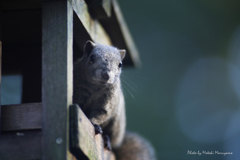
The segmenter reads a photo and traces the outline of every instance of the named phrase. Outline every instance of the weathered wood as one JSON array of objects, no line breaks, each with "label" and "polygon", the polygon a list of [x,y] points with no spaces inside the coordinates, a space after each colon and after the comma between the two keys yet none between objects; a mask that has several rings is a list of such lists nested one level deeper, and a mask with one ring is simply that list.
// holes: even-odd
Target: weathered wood
[{"label": "weathered wood", "polygon": [[33,160],[41,159],[41,136],[40,132],[30,133],[25,133],[23,132],[19,133],[19,132],[12,135],[3,135],[3,133],[0,137],[0,159],[3,160],[26,160],[35,159]]},{"label": "weathered wood", "polygon": [[[113,153],[103,148],[103,142],[102,135],[98,134],[99,135],[95,135],[94,127],[82,111],[78,105],[71,105],[70,108],[70,146],[71,150],[75,155],[78,159],[82,159],[86,156],[91,160],[114,160],[115,158]],[[82,155],[82,151],[83,153],[85,156]]]},{"label": "weathered wood", "polygon": [[[134,63],[137,67],[140,63],[139,56],[125,23],[121,13],[122,12],[118,10],[119,8],[115,1],[112,2],[111,7],[111,14],[114,14],[110,18],[94,20],[89,13],[88,7],[84,0],[69,0],[73,6],[74,10],[75,11],[80,22],[84,26],[84,32],[88,33],[88,40],[92,40],[96,42],[109,45],[113,45],[119,48],[128,50],[126,56],[124,60],[124,66],[132,66]],[[5,11],[11,11],[15,10],[13,14],[18,15],[17,11],[20,9],[41,9],[42,7],[41,5],[42,1],[49,1],[47,0],[15,0],[7,1],[9,0],[4,0],[0,2],[0,7]],[[29,33],[29,29],[26,28],[27,32],[19,32],[16,34],[23,33],[26,35],[22,36],[17,36],[13,38],[8,34],[4,39],[9,39],[12,41],[17,41],[19,38],[16,39],[16,37],[24,38],[17,42],[24,43],[26,39],[26,41],[30,41],[32,42],[40,38],[32,39],[30,38],[35,37],[35,33]],[[82,29],[74,29],[74,35],[75,35],[74,39],[78,47],[82,50],[83,44],[76,39],[81,39],[86,41],[82,33],[83,31]],[[36,21],[31,25],[26,25],[33,27],[37,26]],[[5,47],[8,46],[12,46],[12,44],[5,43]],[[20,18],[13,18],[14,21]],[[34,20],[28,20],[28,22],[32,21]],[[18,25],[21,26],[27,26],[25,25]],[[14,32],[11,35],[15,35]],[[12,31],[11,29],[8,30]],[[31,15],[31,13],[28,14]]]},{"label": "weathered wood", "polygon": [[26,130],[37,129],[41,129],[41,107],[42,107],[41,103],[31,103],[27,104],[15,105],[10,105],[2,106],[2,114],[1,121],[2,131],[15,131]]},{"label": "weathered wood", "polygon": [[[2,131],[4,134],[2,138],[0,135],[0,148],[8,144],[8,147],[5,149],[10,151],[10,153],[21,148],[21,145],[24,145],[24,143],[29,144],[29,142],[24,141],[32,141],[37,142],[34,136],[30,136],[33,134],[28,134],[29,131],[33,129],[35,135],[40,135],[41,125],[41,103],[31,103],[33,104],[10,105],[2,106],[2,113],[3,115],[2,120],[3,126]],[[70,144],[71,152],[79,159],[88,159],[87,156],[91,159],[95,159],[114,160],[115,158],[113,153],[108,151],[103,148],[103,140],[101,135],[95,135],[93,127],[91,123],[82,111],[78,105],[71,105],[70,108]],[[15,141],[17,141],[17,145],[12,151],[10,148],[11,144],[15,145]],[[16,152],[19,154],[23,151],[20,157],[24,156],[25,150],[20,150]],[[15,133],[16,131],[16,135],[6,135],[9,133]],[[9,155],[1,154],[0,150],[0,155],[4,155],[5,157]],[[9,141],[12,137],[13,141]],[[25,136],[24,139],[20,137]],[[36,143],[32,145],[36,145],[39,147]],[[36,150],[32,153],[36,153]],[[36,129],[40,131],[35,131]],[[10,131],[12,132],[5,132]],[[3,141],[1,140],[6,139]],[[40,133],[36,134],[35,133]]]},{"label": "weathered wood", "polygon": [[109,0],[85,0],[88,5],[90,14],[92,14],[93,17],[98,19],[101,18],[109,18],[111,15],[111,1]]},{"label": "weathered wood", "polygon": [[[69,0],[73,7],[73,9],[75,12],[77,16],[83,25],[85,29],[93,41],[97,42],[102,44],[111,45],[111,41],[108,35],[103,28],[100,23],[96,20],[92,19],[92,18],[88,11],[88,7],[84,0]],[[75,33],[73,34],[77,35],[79,34]],[[81,36],[80,34],[79,36]]]},{"label": "weathered wood", "polygon": [[132,38],[126,23],[124,19],[118,3],[117,0],[112,0],[112,6],[111,13],[111,17],[107,19],[99,19],[99,21],[102,25],[110,37],[113,45],[121,49],[126,49],[127,53],[125,58],[123,62],[124,64],[124,66],[130,66],[135,65],[133,66],[137,67],[141,65],[141,63],[138,51],[134,42]]},{"label": "weathered wood", "polygon": [[73,11],[71,5],[68,1],[55,1],[44,3],[42,9],[42,81],[42,130],[43,134],[42,153],[42,160],[49,160],[53,159],[62,160],[71,159],[71,155],[69,149],[69,118],[68,120],[69,107],[72,102],[73,88],[73,55],[72,51],[73,27]]},{"label": "weathered wood", "polygon": [[73,50],[74,55],[74,59],[75,61],[79,59],[83,54],[84,50],[84,46],[87,40],[91,40],[92,39],[90,35],[89,35],[87,31],[79,19],[75,12],[74,11],[73,20],[73,33],[74,45],[73,43],[74,52]]}]

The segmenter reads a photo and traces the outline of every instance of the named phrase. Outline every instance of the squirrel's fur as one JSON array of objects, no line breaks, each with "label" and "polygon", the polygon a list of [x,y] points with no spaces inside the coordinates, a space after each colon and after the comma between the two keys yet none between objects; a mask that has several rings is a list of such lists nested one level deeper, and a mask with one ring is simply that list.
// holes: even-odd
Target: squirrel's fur
[{"label": "squirrel's fur", "polygon": [[[132,150],[128,140],[133,141],[136,145],[142,145],[143,148],[140,150],[141,146],[135,149],[137,154],[138,150],[145,154],[144,150],[147,148],[144,142],[141,138],[138,142],[139,137],[137,135],[134,139],[134,134],[125,134],[126,121],[125,114],[125,107],[124,98],[121,87],[120,77],[121,71],[122,61],[125,56],[125,50],[120,50],[114,47],[99,44],[95,44],[91,41],[87,41],[84,47],[84,54],[81,59],[74,63],[74,91],[73,102],[79,104],[81,108],[86,115],[89,119],[94,125],[99,125],[102,129],[104,135],[108,135],[110,139],[111,145],[113,150],[117,156],[117,160],[118,159],[126,160],[124,158],[120,158],[125,154],[129,157],[132,152],[126,153],[131,150]],[[134,154],[131,160],[138,160],[138,158],[134,158]],[[121,157],[118,153],[124,154]],[[143,156],[136,155],[136,157],[141,157]]]},{"label": "squirrel's fur", "polygon": [[122,145],[121,146],[117,151],[116,154],[117,160],[156,160],[155,152],[152,146],[149,142],[139,135],[135,133],[127,131],[125,134]]}]

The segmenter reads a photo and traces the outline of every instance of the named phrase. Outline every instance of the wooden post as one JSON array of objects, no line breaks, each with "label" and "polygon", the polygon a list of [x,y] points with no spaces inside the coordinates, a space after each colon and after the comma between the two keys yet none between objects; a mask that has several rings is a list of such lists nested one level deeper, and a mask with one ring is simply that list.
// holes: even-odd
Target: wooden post
[{"label": "wooden post", "polygon": [[25,103],[27,104],[9,105],[5,105],[1,106],[2,118],[1,116],[2,124],[2,132],[11,131],[16,131],[33,130],[37,130],[41,129],[41,119],[42,104],[40,103]]},{"label": "wooden post", "polygon": [[[96,42],[107,45],[111,45],[111,41],[108,35],[104,29],[98,21],[99,20],[94,20],[89,13],[88,10],[89,9],[87,5],[84,0],[68,0],[71,2],[73,9],[75,12],[78,18],[78,22],[79,20],[87,32],[90,36],[91,39],[95,42]],[[75,40],[79,41],[77,36],[79,36],[79,34],[75,33],[74,35],[76,39]],[[75,31],[77,31],[76,29]]]},{"label": "wooden post", "polygon": [[52,159],[62,160],[71,159],[71,155],[69,149],[69,107],[72,103],[73,87],[73,55],[72,51],[73,39],[73,10],[69,1],[53,1],[51,2],[44,2],[42,9],[42,130],[43,134],[42,155],[42,160],[54,160]]},{"label": "wooden post", "polygon": [[86,159],[86,155],[90,160],[114,160],[116,159],[114,154],[110,151],[106,150],[103,146],[104,146],[103,142],[102,135],[99,134],[95,135],[94,127],[93,126],[89,120],[85,115],[78,105],[75,104],[70,106],[70,141],[71,147],[70,145],[71,150],[77,158],[82,160]]}]

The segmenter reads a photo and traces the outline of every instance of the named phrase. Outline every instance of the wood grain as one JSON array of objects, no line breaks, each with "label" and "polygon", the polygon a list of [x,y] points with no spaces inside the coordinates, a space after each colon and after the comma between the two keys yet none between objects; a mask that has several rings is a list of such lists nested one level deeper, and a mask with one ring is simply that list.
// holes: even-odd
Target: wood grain
[{"label": "wood grain", "polygon": [[113,45],[121,49],[126,49],[127,53],[125,58],[123,62],[124,64],[124,66],[131,66],[140,67],[141,65],[140,56],[133,39],[128,28],[123,16],[117,0],[112,0],[112,3],[111,8],[112,6],[111,13],[111,17],[107,19],[99,19],[99,21],[102,25],[110,37]]},{"label": "wood grain", "polygon": [[[104,149],[102,136],[101,134],[95,135],[94,127],[82,111],[78,105],[71,105],[70,108],[70,147],[75,156],[79,158],[79,159],[83,159],[87,156],[90,160],[97,160],[95,159],[102,160],[113,160],[116,158],[115,157],[112,152],[108,151],[109,150]],[[82,151],[83,153],[85,155],[82,155]]]},{"label": "wood grain", "polygon": [[[9,2],[5,0],[7,8],[6,10],[19,9],[30,9],[34,8],[41,9],[42,13],[42,103],[14,105],[3,106],[0,111],[2,110],[1,125],[3,133],[0,137],[0,159],[41,159],[45,160],[54,159],[60,160],[71,159],[76,159],[71,154],[69,149],[71,144],[71,148],[77,157],[82,152],[87,159],[97,159],[114,160],[115,158],[112,152],[107,151],[103,147],[103,140],[101,135],[95,135],[93,126],[78,106],[73,105],[70,115],[69,107],[72,103],[73,87],[73,26],[75,26],[74,33],[75,37],[74,39],[79,46],[86,40],[90,39],[99,43],[110,45],[114,42],[118,48],[126,49],[130,55],[127,60],[129,64],[138,64],[139,60],[138,53],[132,40],[118,6],[117,2],[113,1],[112,8],[113,17],[105,23],[95,19],[89,14],[87,5],[84,0],[53,1],[31,0],[21,1],[22,5],[16,5],[21,3],[15,0]],[[37,132],[26,134],[24,133],[37,129]],[[73,13],[75,11],[75,21],[73,25]],[[17,135],[9,134],[17,130]],[[132,57],[134,62],[130,61]],[[12,2],[15,5],[11,6]]]},{"label": "wood grain", "polygon": [[68,1],[55,1],[44,3],[42,9],[42,79],[42,130],[43,134],[42,153],[42,160],[49,160],[53,159],[62,160],[70,159],[69,142],[69,118],[68,120],[69,105],[72,104],[73,86],[73,55],[72,50],[73,42],[73,11],[71,5]]},{"label": "wood grain", "polygon": [[[40,155],[38,149],[41,145],[38,139],[41,134],[41,103],[31,103],[33,104],[10,105],[2,106],[3,119],[2,120],[3,125],[2,131],[4,135],[0,136],[0,149],[5,147],[4,151],[12,152],[16,152],[19,157],[26,157],[28,156],[22,153],[26,153],[28,149],[21,149],[22,146],[26,144],[26,146],[31,145],[36,148],[32,148],[32,152],[38,156]],[[78,105],[71,105],[70,108],[70,140],[69,138],[71,152],[79,159],[83,160],[86,159],[112,160],[116,159],[115,158],[114,154],[108,151],[103,148],[103,140],[101,135],[96,135],[93,127],[91,123],[82,111]],[[0,151],[0,160],[2,157],[9,157],[9,155],[5,153]],[[75,159],[75,157],[73,156],[69,158]],[[15,145],[13,146],[11,150],[11,145]],[[30,154],[30,157],[34,156]],[[44,155],[45,153],[41,154]]]},{"label": "wood grain", "polygon": [[[140,66],[141,63],[138,51],[125,22],[122,14],[118,4],[116,0],[112,0],[112,3],[109,3],[108,0],[96,0],[102,2],[103,6],[106,4],[110,4],[111,9],[110,10],[111,15],[109,18],[99,19],[95,19],[89,12],[89,8],[87,4],[84,0],[68,0],[72,5],[75,12],[81,24],[84,28],[84,31],[89,35],[84,36],[83,30],[76,27],[74,35],[75,35],[74,39],[76,42],[78,47],[82,52],[82,46],[85,44],[80,41],[92,40],[96,42],[109,45],[113,45],[121,49],[126,49],[127,53],[124,62],[124,66]],[[17,11],[33,9],[41,9],[42,7],[41,3],[52,0],[12,0],[9,2],[8,0],[4,0],[0,2],[0,8],[4,11],[13,11],[13,10]],[[26,34],[25,38],[29,36],[28,32],[20,32]],[[33,22],[32,27],[37,26]],[[17,38],[15,38],[9,38],[13,40]],[[5,44],[6,47],[9,44]]]},{"label": "wood grain", "polygon": [[26,130],[37,129],[41,129],[41,111],[42,107],[41,103],[28,103],[30,104],[12,105],[2,106],[2,114],[1,121],[2,131],[15,131]]},{"label": "wood grain", "polygon": [[26,160],[35,159],[33,160],[41,159],[41,134],[40,132],[36,132],[34,133],[29,134],[25,133],[17,133],[14,135],[1,135],[0,138],[0,159],[3,160]]},{"label": "wood grain", "polygon": [[[93,41],[97,42],[98,43],[109,45],[111,45],[111,41],[108,35],[105,31],[101,24],[98,21],[98,20],[92,18],[88,11],[88,7],[84,0],[69,0],[73,7],[73,9],[75,12],[77,16],[83,25],[85,29]],[[80,34],[79,36],[81,36]]]}]

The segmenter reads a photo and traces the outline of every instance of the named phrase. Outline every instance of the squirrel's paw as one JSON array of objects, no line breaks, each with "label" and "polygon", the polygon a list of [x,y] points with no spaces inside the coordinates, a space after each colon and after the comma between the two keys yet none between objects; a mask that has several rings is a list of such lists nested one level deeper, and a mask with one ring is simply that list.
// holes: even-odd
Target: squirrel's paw
[{"label": "squirrel's paw", "polygon": [[95,131],[95,134],[102,134],[103,133],[102,129],[99,125],[95,124],[92,123],[94,127]]},{"label": "squirrel's paw", "polygon": [[105,135],[103,135],[104,143],[104,148],[110,151],[111,151],[111,145],[109,136]]}]

